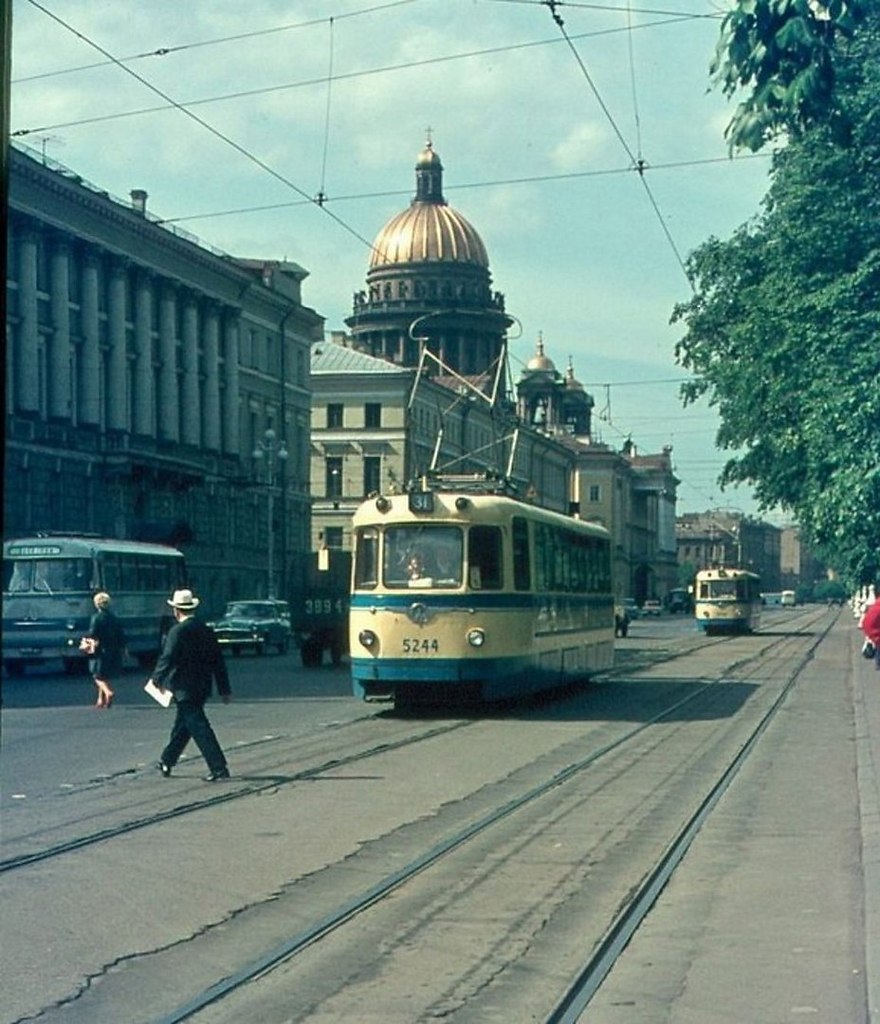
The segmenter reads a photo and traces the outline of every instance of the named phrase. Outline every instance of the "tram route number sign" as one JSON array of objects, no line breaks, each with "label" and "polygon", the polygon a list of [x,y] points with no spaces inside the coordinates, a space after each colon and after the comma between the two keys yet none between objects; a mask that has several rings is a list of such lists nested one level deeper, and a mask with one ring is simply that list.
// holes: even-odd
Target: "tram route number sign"
[{"label": "tram route number sign", "polygon": [[435,638],[404,637],[402,641],[402,649],[404,654],[426,654],[439,653],[439,641]]}]

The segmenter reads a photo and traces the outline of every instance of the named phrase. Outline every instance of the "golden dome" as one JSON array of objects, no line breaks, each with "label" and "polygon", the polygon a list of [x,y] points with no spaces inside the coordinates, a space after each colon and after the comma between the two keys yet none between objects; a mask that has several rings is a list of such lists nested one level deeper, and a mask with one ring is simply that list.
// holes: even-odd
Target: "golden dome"
[{"label": "golden dome", "polygon": [[556,369],[555,365],[551,359],[545,355],[543,339],[541,334],[539,334],[536,349],[536,353],[528,362],[526,366],[526,371],[539,371],[555,373]]},{"label": "golden dome", "polygon": [[416,169],[417,193],[409,208],[396,215],[381,229],[374,241],[369,266],[370,270],[389,265],[434,262],[469,264],[488,269],[489,263],[485,246],[473,226],[459,213],[447,204],[442,194],[442,165],[429,140],[417,158]]}]

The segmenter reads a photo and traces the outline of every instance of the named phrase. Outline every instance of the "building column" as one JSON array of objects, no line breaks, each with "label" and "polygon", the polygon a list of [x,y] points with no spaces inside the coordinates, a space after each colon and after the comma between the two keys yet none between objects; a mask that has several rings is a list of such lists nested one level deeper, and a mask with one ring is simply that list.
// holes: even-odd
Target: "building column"
[{"label": "building column", "polygon": [[19,325],[16,349],[17,390],[16,405],[18,410],[29,413],[39,413],[40,396],[38,311],[37,288],[37,234],[27,227],[22,233],[19,240],[19,266],[18,270],[19,286],[18,303]]},{"label": "building column", "polygon": [[176,330],[177,315],[176,310],[176,291],[170,283],[166,283],[160,296],[159,319],[159,356],[160,362],[159,381],[157,437],[162,441],[178,442],[180,435],[180,420]]},{"label": "building column", "polygon": [[201,446],[201,413],[199,367],[198,311],[195,298],[188,295],[184,302],[182,318],[182,364],[183,376],[181,392],[181,438],[183,443],[197,446]]},{"label": "building column", "polygon": [[50,419],[71,419],[71,361],[69,283],[70,276],[69,263],[70,254],[68,245],[63,240],[53,240],[50,261],[50,303],[52,331],[49,337],[47,360],[47,412]]},{"label": "building column", "polygon": [[86,251],[83,255],[81,265],[81,322],[82,344],[78,366],[77,397],[78,422],[85,425],[98,426],[101,420],[101,366],[99,332],[98,289],[98,258],[92,251]]},{"label": "building column", "polygon": [[133,395],[133,432],[146,438],[154,433],[153,413],[154,401],[153,351],[152,334],[152,279],[147,272],[139,272],[136,284],[134,317],[135,367]]},{"label": "building column", "polygon": [[106,399],[107,411],[106,425],[109,430],[126,431],[128,424],[127,365],[125,292],[125,265],[118,262],[111,265],[108,286],[108,378]]},{"label": "building column", "polygon": [[204,356],[205,378],[203,419],[203,435],[205,448],[218,452],[221,447],[219,358],[219,318],[217,308],[212,305],[206,309],[204,319]]},{"label": "building column", "polygon": [[225,454],[238,455],[240,451],[239,398],[239,358],[240,320],[237,312],[229,312],[224,322],[224,364],[223,417],[223,450]]}]

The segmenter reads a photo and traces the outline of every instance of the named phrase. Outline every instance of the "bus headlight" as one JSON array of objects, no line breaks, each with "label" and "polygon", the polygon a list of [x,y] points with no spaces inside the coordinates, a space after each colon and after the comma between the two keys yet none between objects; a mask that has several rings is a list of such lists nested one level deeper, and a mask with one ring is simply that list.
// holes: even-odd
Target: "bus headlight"
[{"label": "bus headlight", "polygon": [[378,639],[376,634],[372,630],[366,629],[357,634],[359,641],[365,648],[370,649],[376,645]]},{"label": "bus headlight", "polygon": [[475,628],[468,631],[467,636],[467,640],[470,645],[474,647],[482,647],[485,642],[485,634],[483,630],[479,628]]}]

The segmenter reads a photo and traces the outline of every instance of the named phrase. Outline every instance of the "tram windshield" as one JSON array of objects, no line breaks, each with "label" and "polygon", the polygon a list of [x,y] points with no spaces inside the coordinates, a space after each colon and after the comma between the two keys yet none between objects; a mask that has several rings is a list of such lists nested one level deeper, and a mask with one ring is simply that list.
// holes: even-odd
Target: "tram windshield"
[{"label": "tram windshield", "polygon": [[456,588],[461,586],[463,569],[463,533],[459,526],[419,525],[415,526],[388,526],[384,535],[383,579],[385,586],[392,588],[415,587]]},{"label": "tram windshield", "polygon": [[744,601],[751,599],[751,586],[749,580],[739,579],[715,579],[717,580],[701,581],[699,585],[699,595],[700,599]]}]

